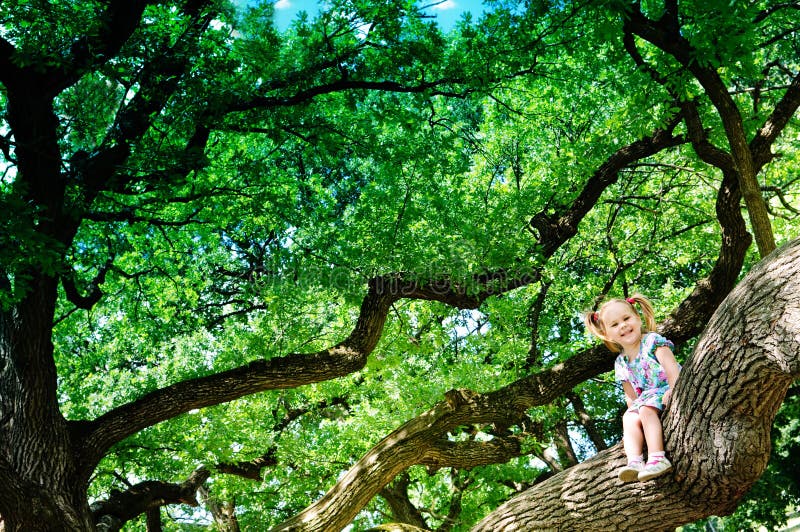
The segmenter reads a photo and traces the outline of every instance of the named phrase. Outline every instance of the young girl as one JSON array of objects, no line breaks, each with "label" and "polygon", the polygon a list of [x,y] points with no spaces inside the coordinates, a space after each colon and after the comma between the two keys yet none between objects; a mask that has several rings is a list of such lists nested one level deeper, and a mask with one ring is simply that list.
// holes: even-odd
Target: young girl
[{"label": "young girl", "polygon": [[[640,293],[626,299],[611,299],[602,304],[596,312],[587,312],[584,317],[588,330],[601,339],[612,352],[620,353],[615,362],[615,376],[622,384],[628,409],[623,416],[623,443],[628,462],[619,472],[619,479],[625,482],[650,480],[669,471],[673,467],[665,456],[660,413],[668,402],[681,369],[672,352],[673,343],[653,331],[655,327],[654,312],[651,303]],[[645,442],[648,450],[648,463],[643,463],[643,446]]]}]

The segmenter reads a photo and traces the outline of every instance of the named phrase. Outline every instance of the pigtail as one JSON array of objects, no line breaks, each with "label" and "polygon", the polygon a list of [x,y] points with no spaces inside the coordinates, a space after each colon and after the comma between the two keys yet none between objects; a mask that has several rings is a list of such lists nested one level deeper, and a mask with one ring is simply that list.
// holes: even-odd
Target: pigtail
[{"label": "pigtail", "polygon": [[634,307],[638,304],[643,321],[645,332],[650,332],[655,331],[656,327],[655,313],[651,302],[643,295],[639,293],[635,293],[630,297],[625,300]]},{"label": "pigtail", "polygon": [[598,312],[592,310],[590,311],[585,311],[583,314],[583,319],[586,327],[589,332],[598,338],[603,339],[603,332],[601,326]]},{"label": "pigtail", "polygon": [[607,348],[616,354],[621,351],[621,346],[607,339],[604,333],[599,311],[588,311],[583,313],[584,322],[589,332],[603,341]]}]

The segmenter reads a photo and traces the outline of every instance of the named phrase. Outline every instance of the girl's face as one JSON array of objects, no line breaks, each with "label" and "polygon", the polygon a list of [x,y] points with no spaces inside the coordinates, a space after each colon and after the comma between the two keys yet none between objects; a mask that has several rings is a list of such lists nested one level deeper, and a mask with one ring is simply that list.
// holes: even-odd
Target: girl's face
[{"label": "girl's face", "polygon": [[602,322],[604,333],[608,339],[622,346],[625,351],[638,350],[642,335],[642,321],[638,315],[629,304],[617,301],[613,301],[607,305],[602,310],[600,318]]}]

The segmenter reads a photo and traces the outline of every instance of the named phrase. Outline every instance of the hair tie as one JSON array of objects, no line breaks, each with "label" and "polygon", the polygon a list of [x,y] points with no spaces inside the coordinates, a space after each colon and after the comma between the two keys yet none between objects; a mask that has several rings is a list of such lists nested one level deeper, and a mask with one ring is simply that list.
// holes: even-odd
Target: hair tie
[{"label": "hair tie", "polygon": [[630,297],[628,298],[626,298],[626,300],[629,304],[633,305],[637,302],[636,301],[634,298]]},{"label": "hair tie", "polygon": [[597,323],[599,321],[599,317],[597,312],[593,312],[591,315],[591,319],[593,323]]}]

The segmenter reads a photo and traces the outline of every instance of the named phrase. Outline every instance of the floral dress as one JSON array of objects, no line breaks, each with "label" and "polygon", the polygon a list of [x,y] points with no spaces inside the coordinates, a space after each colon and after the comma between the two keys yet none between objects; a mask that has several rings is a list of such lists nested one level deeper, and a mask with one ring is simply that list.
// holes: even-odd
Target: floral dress
[{"label": "floral dress", "polygon": [[637,396],[627,411],[637,411],[642,406],[650,406],[663,411],[663,397],[669,386],[665,370],[655,356],[656,349],[661,346],[674,347],[673,343],[657,333],[647,333],[640,342],[639,353],[634,361],[629,362],[625,354],[621,353],[615,361],[615,377],[617,381],[622,382],[629,381]]}]

